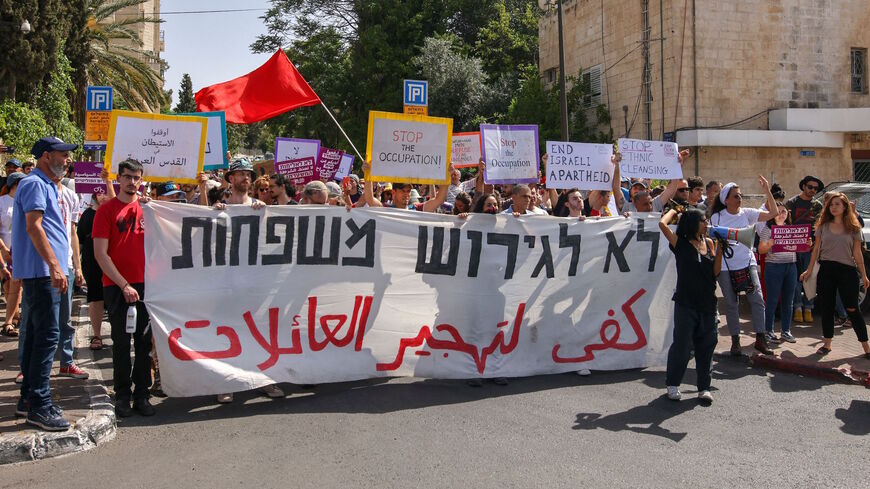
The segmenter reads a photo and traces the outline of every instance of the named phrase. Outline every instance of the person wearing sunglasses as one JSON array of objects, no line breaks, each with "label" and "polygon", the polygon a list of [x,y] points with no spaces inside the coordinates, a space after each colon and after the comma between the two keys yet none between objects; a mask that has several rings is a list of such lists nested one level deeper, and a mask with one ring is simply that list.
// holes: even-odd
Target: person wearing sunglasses
[{"label": "person wearing sunglasses", "polygon": [[[822,210],[822,203],[813,200],[817,194],[824,186],[823,182],[815,176],[807,175],[799,183],[801,193],[788,200],[785,204],[791,215],[793,224],[798,225],[811,225],[811,237],[814,237],[814,226]],[[812,313],[814,305],[813,300],[809,299],[804,292],[802,283],[798,283],[794,293],[793,308],[793,322],[797,323],[801,322],[812,323],[814,319]],[[811,251],[796,253],[797,273],[799,277],[807,268],[810,261]]]}]

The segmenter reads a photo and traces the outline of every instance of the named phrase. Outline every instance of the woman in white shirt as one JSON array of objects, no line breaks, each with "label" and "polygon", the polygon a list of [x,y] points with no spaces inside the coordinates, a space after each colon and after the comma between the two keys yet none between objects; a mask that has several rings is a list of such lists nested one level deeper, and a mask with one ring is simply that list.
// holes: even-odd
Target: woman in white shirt
[{"label": "woman in white shirt", "polygon": [[[728,329],[732,339],[731,354],[735,356],[742,355],[739,338],[740,332],[738,305],[738,293],[745,292],[751,305],[753,325],[756,333],[755,349],[764,354],[772,354],[765,337],[765,305],[758,273],[758,267],[753,251],[746,246],[735,241],[728,241],[734,254],[725,253],[724,265],[718,277],[719,285],[725,301],[725,312]],[[767,199],[767,208],[774,211],[763,211],[758,209],[741,207],[742,195],[739,186],[732,182],[725,185],[713,203],[710,222],[713,226],[739,229],[754,226],[757,222],[771,220],[776,214],[776,203],[771,193],[769,183],[763,176],[759,175],[759,182]]]}]

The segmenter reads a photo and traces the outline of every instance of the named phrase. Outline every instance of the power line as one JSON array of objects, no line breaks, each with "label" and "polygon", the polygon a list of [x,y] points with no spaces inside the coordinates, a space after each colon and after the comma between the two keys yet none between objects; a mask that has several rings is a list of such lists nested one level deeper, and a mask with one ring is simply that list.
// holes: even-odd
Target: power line
[{"label": "power line", "polygon": [[237,9],[215,10],[184,11],[180,11],[160,12],[159,15],[193,14],[225,13],[240,12],[260,11],[264,11],[269,10],[262,8],[253,8],[249,9]]}]

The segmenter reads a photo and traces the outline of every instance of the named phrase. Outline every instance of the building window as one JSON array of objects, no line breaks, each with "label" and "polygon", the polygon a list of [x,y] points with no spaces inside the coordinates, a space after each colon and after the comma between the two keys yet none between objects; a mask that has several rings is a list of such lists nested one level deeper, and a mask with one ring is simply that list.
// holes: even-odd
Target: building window
[{"label": "building window", "polygon": [[584,105],[585,108],[591,108],[596,107],[601,104],[602,98],[601,69],[601,65],[596,65],[585,70],[582,74],[582,82],[585,90]]},{"label": "building window", "polygon": [[544,75],[543,77],[545,84],[552,84],[556,82],[557,76],[557,68],[551,68],[544,71]]},{"label": "building window", "polygon": [[868,93],[867,72],[867,48],[851,48],[851,92],[864,94]]}]

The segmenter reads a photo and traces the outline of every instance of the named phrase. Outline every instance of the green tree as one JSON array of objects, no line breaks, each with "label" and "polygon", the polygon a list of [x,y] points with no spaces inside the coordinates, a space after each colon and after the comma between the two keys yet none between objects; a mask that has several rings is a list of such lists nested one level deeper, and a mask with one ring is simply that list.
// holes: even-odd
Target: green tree
[{"label": "green tree", "polygon": [[[0,0],[0,19],[13,25],[0,27],[0,85],[0,99],[27,99],[43,82],[47,82],[49,75],[55,64],[57,51],[68,30],[68,23],[64,17],[65,9],[61,0]],[[24,34],[18,28],[25,19],[31,24],[31,32]]]},{"label": "green tree", "polygon": [[194,95],[192,88],[192,82],[189,74],[184,73],[181,81],[178,102],[174,109],[175,112],[180,113],[185,113],[196,112],[197,108]]}]

